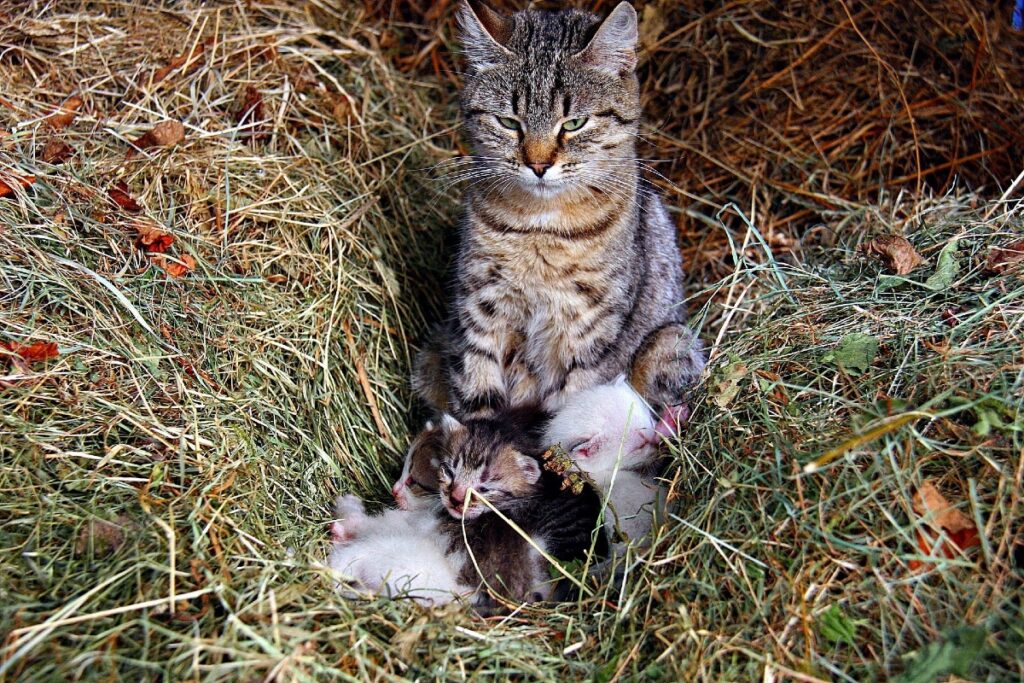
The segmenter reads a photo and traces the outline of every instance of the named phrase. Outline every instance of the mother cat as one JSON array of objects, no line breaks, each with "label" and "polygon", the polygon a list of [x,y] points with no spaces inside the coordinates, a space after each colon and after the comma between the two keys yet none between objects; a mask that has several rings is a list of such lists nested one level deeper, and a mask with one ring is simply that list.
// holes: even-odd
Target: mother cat
[{"label": "mother cat", "polygon": [[625,371],[640,394],[657,408],[680,403],[685,388],[699,376],[705,362],[700,342],[685,325],[681,266],[675,228],[653,188],[642,179],[636,151],[640,105],[636,69],[637,16],[631,5],[622,1],[602,23],[595,15],[575,9],[552,12],[525,10],[508,18],[479,3],[463,1],[459,14],[468,67],[460,103],[474,151],[460,246],[454,274],[453,304],[449,318],[419,357],[413,382],[419,394],[437,409],[465,417],[485,415],[502,406],[539,402],[551,410],[565,394],[610,381]]}]

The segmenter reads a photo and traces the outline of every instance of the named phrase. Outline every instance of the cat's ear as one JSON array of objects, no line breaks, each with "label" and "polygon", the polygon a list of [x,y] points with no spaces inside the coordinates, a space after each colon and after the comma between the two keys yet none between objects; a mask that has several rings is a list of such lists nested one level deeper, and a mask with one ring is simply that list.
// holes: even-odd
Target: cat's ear
[{"label": "cat's ear", "polygon": [[501,63],[511,56],[511,52],[503,46],[511,36],[513,25],[512,19],[497,12],[480,1],[462,0],[457,16],[461,29],[461,38],[470,68],[476,71],[482,71]]},{"label": "cat's ear", "polygon": [[636,66],[636,48],[638,37],[636,10],[627,2],[622,0],[601,24],[587,46],[576,57],[587,66],[598,69],[619,77],[632,73]]},{"label": "cat's ear", "polygon": [[520,454],[516,456],[516,461],[526,481],[531,485],[536,484],[541,475],[540,465],[536,459],[525,455]]},{"label": "cat's ear", "polygon": [[440,423],[441,430],[446,433],[449,433],[458,429],[462,426],[458,420],[446,412],[442,417]]}]

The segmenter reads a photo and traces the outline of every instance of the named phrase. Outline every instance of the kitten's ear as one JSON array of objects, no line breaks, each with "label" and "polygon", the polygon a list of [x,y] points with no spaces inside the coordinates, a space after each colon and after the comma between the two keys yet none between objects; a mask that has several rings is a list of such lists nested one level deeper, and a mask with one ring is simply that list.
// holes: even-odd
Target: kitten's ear
[{"label": "kitten's ear", "polygon": [[440,423],[441,430],[445,433],[449,433],[462,427],[461,423],[455,418],[446,412],[442,417]]},{"label": "kitten's ear", "polygon": [[520,454],[516,456],[516,461],[520,468],[527,482],[532,485],[536,483],[539,479],[541,474],[540,465],[536,459],[525,455]]},{"label": "kitten's ear", "polygon": [[635,9],[624,0],[611,13],[601,24],[588,44],[577,56],[585,65],[608,72],[616,77],[620,77],[632,72],[636,66],[636,46],[638,38],[637,17]]},{"label": "kitten's ear", "polygon": [[513,25],[512,19],[504,16],[480,1],[462,0],[457,16],[461,29],[461,38],[470,68],[476,71],[482,71],[501,63],[512,54],[504,45],[511,36]]}]

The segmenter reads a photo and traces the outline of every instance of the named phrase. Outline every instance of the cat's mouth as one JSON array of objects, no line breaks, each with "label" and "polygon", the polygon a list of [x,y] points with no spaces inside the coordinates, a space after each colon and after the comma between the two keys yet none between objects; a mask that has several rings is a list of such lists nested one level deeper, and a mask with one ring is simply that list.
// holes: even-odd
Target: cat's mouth
[{"label": "cat's mouth", "polygon": [[472,505],[468,507],[464,505],[461,507],[454,507],[447,499],[444,503],[445,510],[454,518],[459,519],[472,520],[483,514],[485,510],[484,506],[478,505]]}]

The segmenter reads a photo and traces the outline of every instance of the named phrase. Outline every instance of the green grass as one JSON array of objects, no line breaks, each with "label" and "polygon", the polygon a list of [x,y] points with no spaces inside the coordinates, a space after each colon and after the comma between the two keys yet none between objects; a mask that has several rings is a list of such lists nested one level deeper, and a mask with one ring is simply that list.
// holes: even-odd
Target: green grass
[{"label": "green grass", "polygon": [[[59,358],[27,365],[0,360],[0,658],[0,680],[108,679],[311,680],[522,678],[549,680],[864,680],[956,670],[970,680],[1011,680],[1024,676],[1019,548],[1024,445],[1024,284],[1018,271],[994,276],[983,268],[990,247],[1020,239],[1024,206],[955,195],[841,210],[804,238],[798,258],[777,259],[764,249],[756,226],[729,209],[707,227],[731,238],[733,271],[719,282],[691,283],[698,321],[715,354],[670,475],[677,507],[649,552],[632,559],[622,588],[600,587],[594,600],[483,620],[455,607],[432,611],[404,602],[352,603],[337,598],[318,563],[326,556],[329,504],[339,492],[353,491],[383,502],[418,411],[407,388],[411,349],[439,308],[458,199],[425,170],[451,156],[456,118],[450,87],[404,76],[368,47],[365,30],[320,7],[315,25],[303,11],[264,4],[159,12],[106,2],[101,9],[61,5],[37,22],[30,7],[0,31],[0,44],[20,47],[0,61],[3,94],[0,175],[37,176],[33,185],[0,201],[0,341],[58,343]],[[921,559],[910,496],[929,479],[982,528],[980,547],[915,572],[907,564]],[[878,265],[855,252],[860,241],[888,231],[905,234],[928,261],[909,277],[922,283],[936,268],[940,250],[956,239],[959,267],[951,284],[936,292],[911,283],[887,289]],[[195,270],[172,280],[136,247],[132,217],[107,199],[106,189],[117,180],[176,238],[169,253],[194,257]],[[851,333],[871,334],[880,344],[872,363],[859,375],[824,359]],[[805,475],[803,465],[885,421],[914,410],[927,413]],[[166,117],[186,122],[185,141],[125,157],[129,142]],[[199,67],[152,84],[147,79],[170,59],[215,34]],[[54,133],[41,119],[75,90],[86,100],[77,121]],[[251,132],[234,117],[250,85],[263,94],[265,123]],[[59,166],[37,158],[52,136],[73,145],[76,154]],[[345,92],[354,115],[333,113]]]}]

